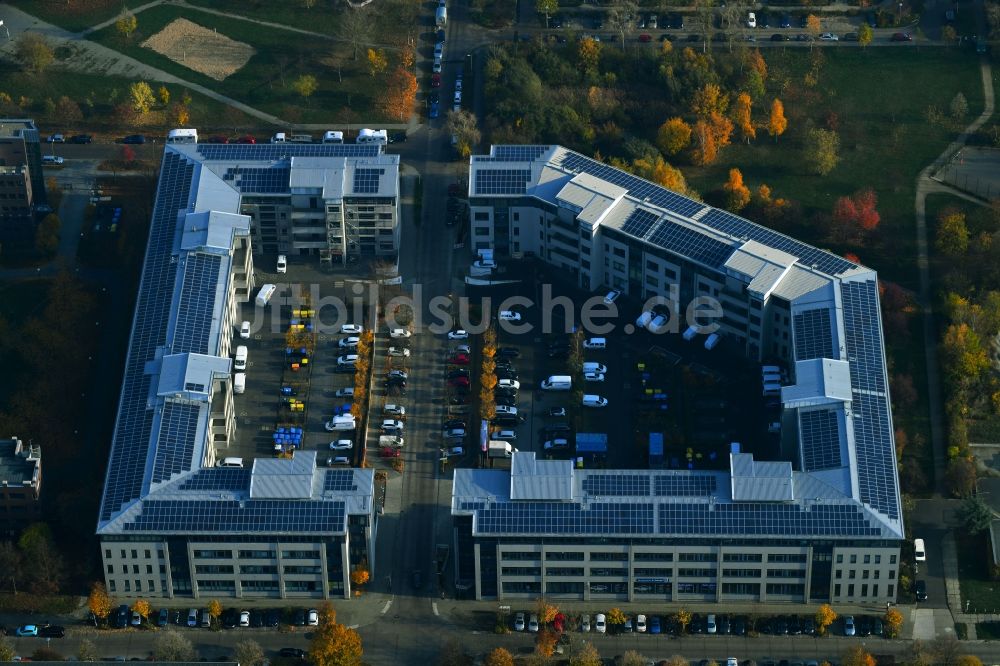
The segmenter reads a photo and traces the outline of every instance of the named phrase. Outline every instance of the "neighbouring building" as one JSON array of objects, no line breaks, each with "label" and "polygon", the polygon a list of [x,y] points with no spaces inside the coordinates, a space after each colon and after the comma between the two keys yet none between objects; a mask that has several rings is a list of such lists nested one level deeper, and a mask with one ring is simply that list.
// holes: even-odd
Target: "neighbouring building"
[{"label": "neighbouring building", "polygon": [[41,461],[41,448],[14,437],[7,439],[0,440],[0,534],[13,534],[30,523],[40,519]]},{"label": "neighbouring building", "polygon": [[780,390],[783,432],[794,453],[785,461],[761,461],[733,446],[727,471],[573,469],[569,461],[541,461],[529,453],[515,453],[510,470],[456,469],[452,503],[455,533],[457,584],[474,591],[476,598],[504,599],[546,596],[592,600],[886,603],[896,600],[901,541],[904,537],[876,272],[559,146],[493,146],[488,156],[472,156],[469,189],[473,249],[493,249],[498,260],[532,255],[558,268],[582,289],[616,288],[638,299],[679,296],[680,311],[697,296],[710,296],[722,305],[722,345],[755,361],[773,361],[788,368],[788,381]]},{"label": "neighbouring building", "polygon": [[330,469],[317,466],[316,451],[298,451],[291,459],[249,459],[237,466],[221,466],[236,430],[231,353],[239,302],[249,300],[254,286],[254,232],[251,216],[243,213],[247,198],[284,189],[287,198],[299,155],[305,155],[310,174],[325,171],[343,178],[344,158],[356,146],[304,146],[167,144],[164,153],[126,361],[122,390],[97,528],[108,590],[117,596],[318,598],[351,596],[350,572],[363,564],[370,572],[376,531],[373,495],[374,475],[371,469]]},{"label": "neighbouring building", "polygon": [[42,170],[40,134],[32,119],[0,119],[0,243],[17,248],[31,247],[34,240],[38,217],[49,212],[45,190],[44,175]]}]

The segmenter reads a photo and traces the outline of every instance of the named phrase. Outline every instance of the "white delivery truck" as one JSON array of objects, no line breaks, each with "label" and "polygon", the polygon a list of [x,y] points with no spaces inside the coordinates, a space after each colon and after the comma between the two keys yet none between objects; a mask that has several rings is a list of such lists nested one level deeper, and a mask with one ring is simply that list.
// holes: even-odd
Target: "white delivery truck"
[{"label": "white delivery truck", "polygon": [[438,28],[442,28],[446,26],[447,22],[447,11],[445,6],[439,6],[436,11],[436,25]]},{"label": "white delivery truck", "polygon": [[380,447],[387,448],[402,448],[404,444],[404,440],[402,436],[392,435],[380,435],[379,442]]},{"label": "white delivery truck", "polygon": [[326,131],[323,136],[322,143],[327,144],[343,144],[343,131],[330,131]]},{"label": "white delivery truck", "polygon": [[241,345],[236,348],[234,367],[236,371],[242,372],[246,370],[248,359],[248,347]]},{"label": "white delivery truck", "polygon": [[560,390],[567,391],[572,389],[572,377],[568,375],[553,375],[542,381],[540,387],[543,390]]},{"label": "white delivery truck", "polygon": [[518,451],[510,442],[502,441],[489,441],[488,448],[488,458],[511,458],[513,453]]},{"label": "white delivery truck", "polygon": [[358,144],[379,144],[386,145],[388,142],[388,137],[387,130],[383,129],[376,130],[368,128],[361,128],[355,142]]},{"label": "white delivery truck", "polygon": [[256,305],[260,307],[266,307],[276,290],[276,286],[273,284],[264,284],[258,293],[255,300]]}]

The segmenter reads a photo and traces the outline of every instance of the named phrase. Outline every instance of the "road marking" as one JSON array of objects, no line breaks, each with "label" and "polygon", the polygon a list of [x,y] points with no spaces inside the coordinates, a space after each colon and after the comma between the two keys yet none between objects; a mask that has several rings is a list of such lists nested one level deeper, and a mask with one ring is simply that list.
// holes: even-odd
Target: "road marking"
[{"label": "road marking", "polygon": [[386,614],[386,613],[390,608],[394,600],[390,599],[388,600],[387,600],[381,612],[382,615]]},{"label": "road marking", "polygon": [[436,602],[432,602],[432,609],[435,616],[439,616],[439,612],[437,603]]},{"label": "road marking", "polygon": [[341,280],[339,281],[334,281],[333,286],[335,288],[343,288],[345,283],[343,283],[345,282]]},{"label": "road marking", "polygon": [[348,629],[349,628],[355,630],[359,628],[360,626],[360,624],[352,624],[354,625],[349,625]]}]

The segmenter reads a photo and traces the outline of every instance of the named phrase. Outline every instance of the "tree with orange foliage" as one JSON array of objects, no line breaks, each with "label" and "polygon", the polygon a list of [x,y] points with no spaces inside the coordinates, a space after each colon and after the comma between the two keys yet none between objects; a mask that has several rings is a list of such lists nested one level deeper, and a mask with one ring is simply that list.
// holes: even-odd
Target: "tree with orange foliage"
[{"label": "tree with orange foliage", "polygon": [[414,74],[406,68],[398,67],[390,76],[382,100],[382,107],[386,115],[401,120],[408,118],[413,109],[417,88],[417,82]]},{"label": "tree with orange foliage", "polygon": [[310,663],[314,666],[360,666],[363,651],[360,637],[356,631],[336,622],[336,613],[331,604],[328,600],[319,608],[319,624],[313,635],[309,651]]},{"label": "tree with orange foliage", "polygon": [[692,153],[692,160],[696,165],[703,166],[713,163],[717,157],[719,150],[729,144],[734,124],[727,118],[716,112],[712,112],[708,118],[699,119],[695,125],[693,133],[694,140],[694,147]]},{"label": "tree with orange foliage", "polygon": [[745,186],[740,170],[736,168],[729,169],[729,179],[723,186],[726,198],[726,208],[732,212],[738,212],[744,208],[749,202],[751,197],[749,189]]},{"label": "tree with orange foliage", "polygon": [[772,103],[768,126],[768,132],[774,138],[776,143],[779,136],[783,134],[787,128],[787,120],[784,114],[783,104],[779,99],[775,98]]},{"label": "tree with orange foliage", "polygon": [[865,651],[861,646],[854,646],[845,653],[842,662],[844,666],[876,666],[876,662],[873,656]]},{"label": "tree with orange foliage", "polygon": [[668,120],[660,126],[657,135],[657,147],[663,152],[669,155],[675,155],[689,145],[691,138],[692,130],[691,126],[679,117],[675,117]]},{"label": "tree with orange foliage", "polygon": [[815,14],[808,14],[806,21],[806,32],[815,39],[818,38],[822,30],[821,21]]},{"label": "tree with orange foliage", "polygon": [[370,580],[370,575],[367,569],[359,566],[352,571],[350,577],[352,584],[356,586],[360,586],[365,584]]},{"label": "tree with orange foliage", "polygon": [[631,166],[633,173],[678,193],[687,194],[689,190],[683,175],[681,171],[663,160],[662,156],[656,156],[655,159],[641,158],[634,161]]},{"label": "tree with orange foliage", "polygon": [[711,83],[707,83],[696,91],[691,102],[691,112],[696,116],[700,118],[708,118],[714,113],[723,114],[727,110],[729,99],[717,84]]},{"label": "tree with orange foliage", "polygon": [[759,49],[754,49],[748,52],[746,64],[760,75],[762,81],[766,81],[768,73],[767,65]]},{"label": "tree with orange foliage", "polygon": [[752,120],[752,101],[750,95],[745,92],[741,92],[737,97],[733,110],[733,120],[748,144],[756,135],[755,127]]},{"label": "tree with orange foliage", "polygon": [[541,629],[536,637],[536,653],[547,658],[553,656],[558,639],[558,634],[547,627]]}]

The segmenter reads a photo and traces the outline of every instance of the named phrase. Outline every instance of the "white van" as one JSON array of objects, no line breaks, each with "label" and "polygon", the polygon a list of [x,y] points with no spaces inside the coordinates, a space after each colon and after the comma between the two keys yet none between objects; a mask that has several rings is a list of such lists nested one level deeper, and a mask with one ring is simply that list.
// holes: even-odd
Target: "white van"
[{"label": "white van", "polygon": [[517,407],[508,406],[504,405],[496,405],[495,410],[496,415],[502,415],[517,416],[518,412]]},{"label": "white van", "polygon": [[715,333],[711,333],[707,338],[704,344],[705,350],[711,350],[715,348],[720,340],[720,336]]},{"label": "white van", "polygon": [[258,307],[266,307],[276,290],[276,286],[273,284],[264,284],[259,291],[256,297],[255,302]]},{"label": "white van", "polygon": [[584,362],[582,365],[582,371],[585,373],[598,373],[603,374],[607,372],[607,368],[605,365],[595,362]]},{"label": "white van", "polygon": [[343,131],[326,131],[323,136],[322,143],[327,144],[343,144]]},{"label": "white van", "polygon": [[359,133],[355,141],[358,144],[372,144],[370,143],[386,145],[388,142],[388,137],[387,130],[383,129],[375,130],[368,128],[362,128]]},{"label": "white van", "polygon": [[325,429],[328,431],[333,431],[354,430],[356,426],[356,421],[353,415],[348,414],[346,415],[335,416],[325,424]]},{"label": "white van", "polygon": [[196,129],[173,129],[168,132],[166,142],[171,144],[175,143],[198,144],[198,135]]},{"label": "white van", "polygon": [[543,390],[571,390],[572,386],[572,380],[571,376],[565,375],[555,375],[549,377],[541,382],[540,387]]},{"label": "white van", "polygon": [[248,347],[241,345],[236,348],[234,368],[238,371],[245,371],[247,366],[248,356]]},{"label": "white van", "polygon": [[218,463],[217,467],[230,468],[243,468],[244,466],[243,459],[239,457],[226,457]]},{"label": "white van", "polygon": [[588,339],[583,342],[583,347],[586,349],[593,349],[602,350],[606,348],[606,339],[602,337],[594,337]]},{"label": "white van", "polygon": [[608,403],[608,400],[598,395],[584,395],[581,402],[582,406],[596,408],[606,407]]},{"label": "white van", "polygon": [[646,328],[652,320],[654,316],[654,312],[652,310],[648,310],[641,313],[639,317],[636,320],[635,325],[637,329]]},{"label": "white van", "polygon": [[655,334],[659,334],[664,329],[668,322],[668,319],[666,315],[660,314],[655,317],[648,325],[648,330]]},{"label": "white van", "polygon": [[926,553],[924,540],[922,538],[918,538],[914,540],[914,559],[918,562],[922,562],[926,561]]},{"label": "white van", "polygon": [[245,393],[246,381],[246,374],[242,372],[239,372],[235,374],[233,386],[233,390],[234,394],[241,394]]},{"label": "white van", "polygon": [[698,332],[698,327],[694,325],[690,325],[684,332],[682,336],[685,341],[691,341],[697,336]]},{"label": "white van", "polygon": [[287,256],[283,254],[279,254],[277,259],[276,268],[277,273],[281,274],[285,274],[287,271]]},{"label": "white van", "polygon": [[270,140],[270,143],[288,143],[287,137],[285,132],[279,132],[274,134]]}]

